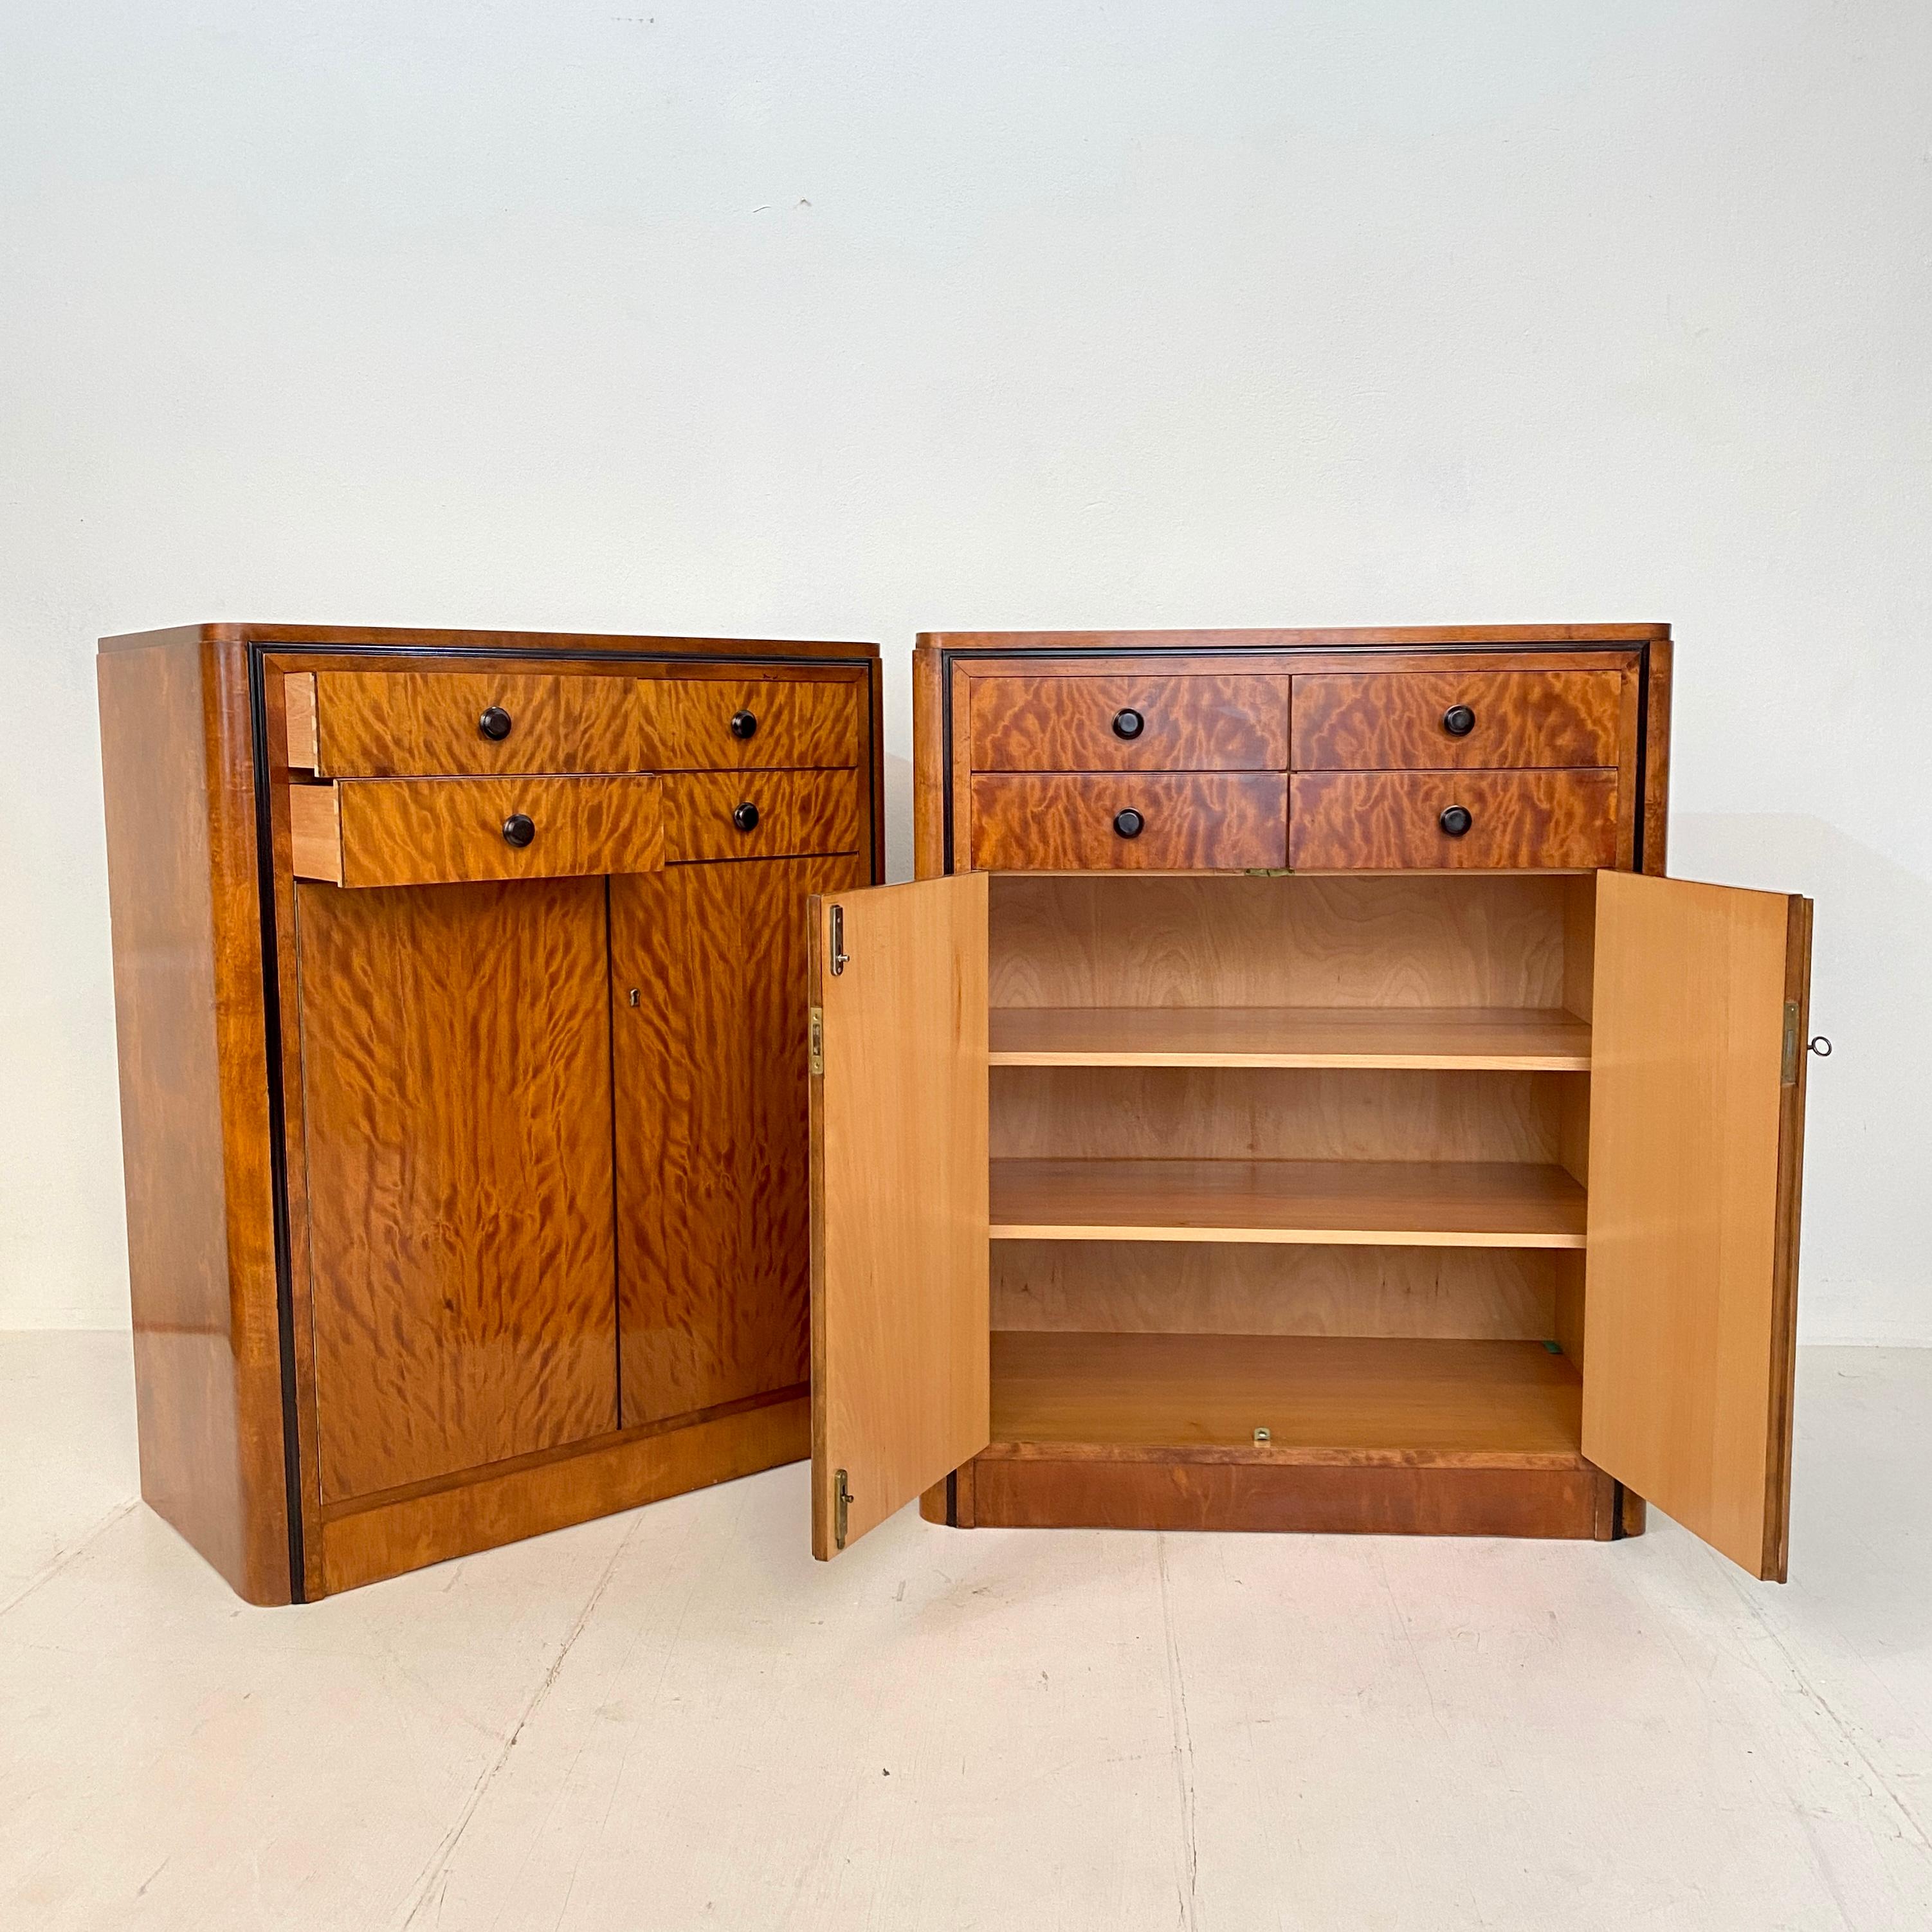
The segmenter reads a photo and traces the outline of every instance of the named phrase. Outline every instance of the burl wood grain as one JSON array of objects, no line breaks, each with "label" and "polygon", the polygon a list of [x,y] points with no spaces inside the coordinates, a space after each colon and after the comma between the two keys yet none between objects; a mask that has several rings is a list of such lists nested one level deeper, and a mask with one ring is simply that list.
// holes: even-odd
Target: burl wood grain
[{"label": "burl wood grain", "polygon": [[321,1496],[326,1502],[381,1491],[594,1436],[616,1426],[617,1408],[605,888],[601,878],[351,892],[320,886],[298,889],[302,1053]]},{"label": "burl wood grain", "polygon": [[[1071,775],[977,774],[972,781],[972,868],[989,872],[1278,868],[1287,862],[1287,780],[1277,774],[1234,776],[1126,772]],[[1138,836],[1124,838],[1114,829],[1117,814],[1128,807],[1142,814],[1144,826]]]},{"label": "burl wood grain", "polygon": [[[392,668],[373,670],[327,670],[290,674],[292,734],[312,711],[316,770],[320,776],[372,778],[529,773],[592,774],[650,770],[660,762],[657,714],[664,686],[656,680],[499,670]],[[488,738],[479,728],[481,716],[493,706],[508,713],[512,728],[501,740]],[[292,754],[292,766],[308,761]]]},{"label": "burl wood grain", "polygon": [[[1433,672],[1418,670],[1400,674],[1299,676],[1293,680],[1294,764],[1297,770],[1415,770],[1496,767],[1608,767],[1618,763],[1619,719],[1624,675],[1618,671]],[[1452,735],[1442,724],[1445,712],[1460,704],[1474,712],[1475,725],[1466,736]]]},{"label": "burl wood grain", "polygon": [[809,1202],[806,898],[856,886],[868,875],[864,858],[852,854],[828,858],[676,866],[660,874],[611,880],[622,1413],[625,1426],[652,1422],[804,1382],[808,1372]]},{"label": "burl wood grain", "polygon": [[[856,770],[758,772],[673,774],[662,780],[666,862],[853,853],[860,848],[860,774]],[[758,808],[758,824],[748,832],[740,829],[732,818],[736,808],[748,802]]]},{"label": "burl wood grain", "polygon": [[[1298,871],[1436,868],[1592,869],[1616,863],[1618,778],[1613,771],[1298,772],[1292,778],[1288,862]],[[1472,813],[1472,828],[1459,838],[1441,830],[1439,814],[1456,805]]]},{"label": "burl wood grain", "polygon": [[[1151,674],[1125,676],[988,677],[973,682],[970,728],[974,766],[982,770],[1279,770],[1287,765],[1288,686],[1286,679],[1244,675],[1168,676]],[[1116,717],[1130,710],[1144,721],[1138,736],[1125,739],[1114,729]]]},{"label": "burl wood grain", "polygon": [[[658,778],[636,776],[345,782],[332,788],[339,818],[340,884],[352,888],[541,878],[653,871],[663,863],[664,843]],[[529,845],[514,846],[504,836],[505,822],[514,813],[529,816],[536,830]],[[292,787],[291,806],[311,802],[322,788]]]},{"label": "burl wood grain", "polygon": [[245,668],[240,652],[180,633],[103,655],[98,664],[142,1495],[250,1602],[287,1603],[291,1595],[270,1190],[260,920],[255,899],[255,822]]},{"label": "burl wood grain", "polygon": [[[865,688],[857,677],[839,682],[748,676],[670,680],[662,686],[662,770],[753,770],[772,767],[848,768],[858,764],[861,704]],[[742,710],[757,720],[752,736],[740,740],[730,730],[730,718]]]}]

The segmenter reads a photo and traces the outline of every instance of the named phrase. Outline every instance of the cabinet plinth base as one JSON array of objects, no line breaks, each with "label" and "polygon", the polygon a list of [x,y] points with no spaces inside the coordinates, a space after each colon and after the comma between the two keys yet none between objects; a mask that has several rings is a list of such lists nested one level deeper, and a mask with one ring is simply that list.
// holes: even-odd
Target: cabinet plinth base
[{"label": "cabinet plinth base", "polygon": [[416,1493],[404,1492],[344,1512],[332,1512],[322,1526],[322,1592],[328,1594],[804,1459],[810,1454],[810,1398],[799,1393],[740,1406],[684,1425],[625,1432],[553,1456],[531,1458]]},{"label": "cabinet plinth base", "polygon": [[1089,1528],[1337,1534],[1436,1534],[1604,1540],[1642,1532],[1642,1511],[1622,1507],[1618,1484],[1580,1459],[1572,1467],[1239,1461],[1001,1454],[997,1448],[958,1472],[952,1516],[940,1512],[946,1485],[929,1492],[922,1514],[962,1527]]}]

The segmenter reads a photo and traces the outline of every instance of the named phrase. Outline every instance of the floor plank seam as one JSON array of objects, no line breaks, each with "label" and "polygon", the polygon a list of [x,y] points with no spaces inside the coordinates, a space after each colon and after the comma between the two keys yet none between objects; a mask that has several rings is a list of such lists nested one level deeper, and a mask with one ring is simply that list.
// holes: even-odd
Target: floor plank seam
[{"label": "floor plank seam", "polygon": [[84,1555],[100,1537],[140,1506],[140,1497],[130,1498],[112,1510],[82,1536],[32,1576],[12,1597],[0,1604],[0,1618],[4,1618],[21,1604]]},{"label": "floor plank seam", "polygon": [[1179,1898],[1179,1926],[1191,1929],[1196,1924],[1198,1887],[1198,1850],[1193,1750],[1185,1684],[1172,1608],[1168,1565],[1168,1537],[1164,1532],[1156,1532],[1156,1564],[1162,1616],[1173,1742],[1172,1749],[1179,1793],[1185,1885]]},{"label": "floor plank seam", "polygon": [[[440,1843],[416,1884],[398,1925],[401,1932],[422,1922],[441,1880],[446,1880],[458,1848],[488,1791],[508,1763],[524,1731],[555,1684],[572,1649],[583,1634],[612,1581],[620,1563],[643,1517],[635,1513],[556,1654],[496,1755],[475,1785],[454,1824]],[[436,1898],[437,1917],[440,1918],[441,1898]]]}]

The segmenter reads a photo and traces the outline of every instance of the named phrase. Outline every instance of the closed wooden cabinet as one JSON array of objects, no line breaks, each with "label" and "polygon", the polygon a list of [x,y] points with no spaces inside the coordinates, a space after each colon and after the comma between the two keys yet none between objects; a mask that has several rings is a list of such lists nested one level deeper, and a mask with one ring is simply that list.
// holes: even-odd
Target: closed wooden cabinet
[{"label": "closed wooden cabinet", "polygon": [[802,1456],[808,1448],[808,1125],[806,902],[878,878],[877,652],[870,646],[217,626],[106,640],[100,662],[144,1493],[253,1600],[296,1600]]},{"label": "closed wooden cabinet", "polygon": [[[1668,639],[1642,627],[1620,632],[935,640],[919,658],[919,883],[821,896],[813,909],[814,1552],[827,1558],[918,1495],[928,1516],[954,1526],[1361,1531],[1612,1538],[1641,1530],[1648,1499],[1758,1576],[1784,1575],[1810,907],[1804,898],[1668,880],[1662,873]],[[1065,838],[1057,820],[988,820],[982,790],[1024,761],[1029,782],[1221,776],[1275,759],[1286,864],[1250,866],[1250,816],[1196,812],[1162,867]],[[1164,749],[1159,773],[1103,762],[1110,706]],[[1448,797],[1474,820],[1433,845],[1413,820]],[[1322,789],[1336,778],[1364,788],[1358,808]],[[1225,709],[1230,691],[1258,710],[1246,726]]]}]

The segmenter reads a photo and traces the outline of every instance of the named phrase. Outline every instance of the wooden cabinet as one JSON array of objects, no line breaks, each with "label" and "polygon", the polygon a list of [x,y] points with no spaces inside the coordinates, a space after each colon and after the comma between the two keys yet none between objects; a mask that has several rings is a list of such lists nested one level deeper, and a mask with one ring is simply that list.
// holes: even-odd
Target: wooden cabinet
[{"label": "wooden cabinet", "polygon": [[802,1456],[808,1448],[808,1136],[805,902],[880,878],[878,652],[872,646],[217,626],[104,640],[100,671],[143,1492],[252,1601],[298,1600]]},{"label": "wooden cabinet", "polygon": [[[936,639],[918,657],[919,883],[821,896],[812,910],[813,1549],[826,1558],[917,1495],[936,1521],[983,1526],[1360,1531],[1611,1538],[1641,1529],[1648,1498],[1757,1576],[1784,1575],[1810,908],[1804,898],[1667,880],[1662,873],[1668,638],[1644,628],[1582,632]],[[1151,871],[1094,842],[1018,848],[981,805],[987,758],[1088,756],[1094,770],[1028,776],[1028,782],[1101,783],[1095,716],[1128,695],[1202,724],[1168,742],[1260,748],[1288,760],[1278,837],[1310,870],[1252,868],[1250,822],[1197,792],[1178,862]],[[1406,831],[1398,806],[1473,800],[1451,853]],[[1250,730],[1221,710],[1230,688],[1255,694],[1267,712]],[[1369,804],[1330,790],[1305,828],[1304,788],[1346,780]]]}]

